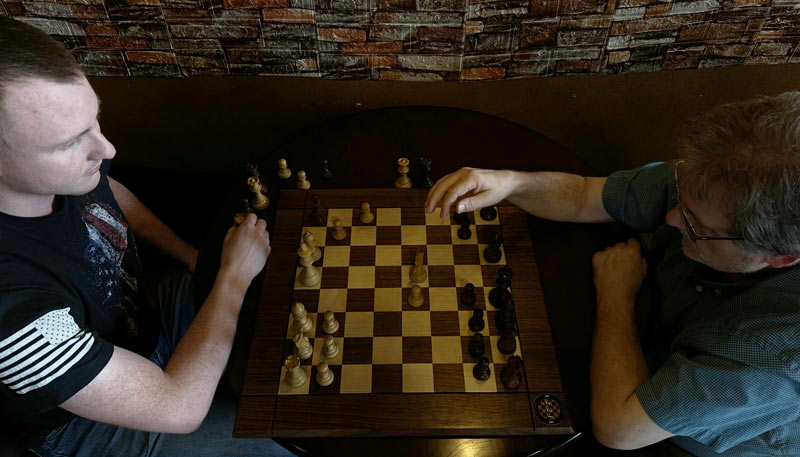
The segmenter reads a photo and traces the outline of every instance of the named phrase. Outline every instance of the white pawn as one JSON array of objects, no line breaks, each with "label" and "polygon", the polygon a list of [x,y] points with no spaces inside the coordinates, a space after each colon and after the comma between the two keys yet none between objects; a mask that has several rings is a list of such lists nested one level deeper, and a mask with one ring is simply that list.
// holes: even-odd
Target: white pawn
[{"label": "white pawn", "polygon": [[286,368],[285,383],[292,387],[299,387],[305,384],[307,377],[305,371],[301,365],[299,357],[292,355],[287,358],[285,365]]},{"label": "white pawn", "polygon": [[317,366],[317,374],[316,379],[319,385],[323,387],[328,386],[333,383],[334,379],[334,373],[331,371],[326,362],[322,361]]},{"label": "white pawn", "polygon": [[333,219],[333,230],[331,235],[333,239],[339,241],[344,240],[347,236],[347,232],[343,225],[342,221],[338,218]]},{"label": "white pawn", "polygon": [[299,301],[294,303],[292,310],[293,317],[295,328],[299,331],[301,331],[305,334],[310,333],[313,327],[313,324],[310,318],[308,318],[306,310],[303,304]]},{"label": "white pawn", "polygon": [[313,355],[313,349],[310,343],[309,339],[302,331],[298,331],[295,335],[293,339],[296,347],[298,351],[298,355],[301,360],[306,360]]},{"label": "white pawn", "polygon": [[339,328],[339,324],[335,317],[334,312],[329,310],[324,313],[324,324],[323,329],[326,334],[334,334]]},{"label": "white pawn", "polygon": [[326,335],[324,339],[324,346],[322,350],[322,354],[324,358],[328,359],[332,359],[336,357],[339,353],[339,348],[334,339],[331,335]]},{"label": "white pawn", "polygon": [[289,178],[291,175],[291,171],[292,170],[287,167],[287,163],[285,159],[279,159],[278,161],[278,165],[279,169],[278,174],[280,178],[285,179]]},{"label": "white pawn", "polygon": [[306,173],[302,170],[301,170],[297,172],[298,181],[297,185],[298,189],[304,190],[308,190],[310,187],[310,183],[311,182],[306,179]]},{"label": "white pawn", "polygon": [[313,235],[310,231],[306,231],[303,235],[303,242],[305,242],[308,247],[312,252],[312,259],[314,262],[318,261],[321,257],[321,250],[317,247],[315,243],[315,239]]},{"label": "white pawn", "polygon": [[374,219],[374,215],[370,209],[370,204],[367,202],[362,202],[361,207],[360,222],[363,224],[367,224],[371,223]]}]

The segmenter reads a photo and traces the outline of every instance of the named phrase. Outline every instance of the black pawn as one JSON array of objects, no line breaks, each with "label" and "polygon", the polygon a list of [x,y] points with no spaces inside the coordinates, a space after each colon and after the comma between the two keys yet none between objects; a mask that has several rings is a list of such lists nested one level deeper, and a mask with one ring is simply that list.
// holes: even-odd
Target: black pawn
[{"label": "black pawn", "polygon": [[475,289],[473,283],[467,283],[464,288],[464,289],[461,293],[460,297],[462,305],[469,307],[471,307],[475,304],[476,300]]},{"label": "black pawn", "polygon": [[512,269],[507,265],[502,267],[498,270],[498,278],[502,278],[507,281],[508,281],[508,286],[505,287],[510,287],[510,282],[513,277],[514,274]]},{"label": "black pawn", "polygon": [[502,238],[499,233],[494,232],[489,235],[488,246],[484,251],[483,254],[487,262],[492,263],[496,263],[500,261],[502,257],[502,252],[500,248],[502,242]]},{"label": "black pawn", "polygon": [[468,351],[472,358],[475,359],[482,357],[485,352],[485,344],[483,338],[483,336],[480,332],[473,335],[468,345]]},{"label": "black pawn", "polygon": [[482,208],[479,213],[481,218],[486,221],[492,221],[496,219],[497,215],[497,211],[493,206],[489,206],[489,207]]},{"label": "black pawn", "polygon": [[471,238],[472,234],[468,217],[465,214],[460,223],[461,226],[458,231],[457,234],[458,237],[463,240],[467,240]]},{"label": "black pawn", "polygon": [[473,316],[469,319],[468,323],[469,329],[475,332],[479,332],[483,330],[485,326],[485,322],[483,316],[483,309],[475,309],[473,312]]},{"label": "black pawn", "polygon": [[491,304],[496,308],[501,309],[505,308],[504,303],[511,301],[511,294],[506,288],[502,287],[496,287],[491,290],[488,297]]},{"label": "black pawn", "polygon": [[477,380],[485,381],[489,379],[491,375],[491,372],[489,364],[489,360],[485,357],[480,357],[477,362],[473,370],[473,375]]},{"label": "black pawn", "polygon": [[517,345],[516,344],[515,332],[510,329],[505,329],[502,333],[497,343],[497,347],[500,353],[505,355],[509,355],[513,354],[516,350]]},{"label": "black pawn", "polygon": [[518,388],[522,382],[522,361],[520,357],[516,356],[510,356],[506,365],[501,372],[500,376],[501,382],[506,389],[513,390]]},{"label": "black pawn", "polygon": [[426,157],[420,157],[420,162],[422,170],[422,177],[421,188],[425,189],[429,189],[433,187],[433,182],[430,176],[431,168],[431,159]]},{"label": "black pawn", "polygon": [[330,179],[332,175],[330,169],[329,170],[328,160],[322,160],[322,163],[320,173],[320,177],[326,180]]}]

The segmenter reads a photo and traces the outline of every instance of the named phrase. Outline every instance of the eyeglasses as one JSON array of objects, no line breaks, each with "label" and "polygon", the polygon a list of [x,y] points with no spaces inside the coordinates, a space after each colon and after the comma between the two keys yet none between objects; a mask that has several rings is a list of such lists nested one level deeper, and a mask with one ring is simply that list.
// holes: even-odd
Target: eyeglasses
[{"label": "eyeglasses", "polygon": [[677,202],[680,207],[683,220],[688,235],[693,242],[704,240],[743,240],[743,237],[727,237],[705,236],[698,236],[696,231],[688,216],[688,214],[684,206],[681,202],[680,195],[680,189],[678,183],[678,167],[685,161],[680,160],[675,164],[674,173],[674,182],[677,194]]}]

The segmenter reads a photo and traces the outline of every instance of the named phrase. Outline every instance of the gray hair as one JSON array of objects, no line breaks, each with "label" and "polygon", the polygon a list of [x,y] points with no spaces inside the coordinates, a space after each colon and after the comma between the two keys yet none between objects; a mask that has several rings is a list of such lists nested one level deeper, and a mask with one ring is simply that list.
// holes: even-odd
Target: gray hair
[{"label": "gray hair", "polygon": [[679,153],[686,162],[680,176],[699,199],[719,190],[724,211],[730,223],[729,235],[745,238],[735,242],[745,250],[783,255],[800,255],[800,92],[794,91],[771,97],[721,105],[687,122],[678,139]]}]

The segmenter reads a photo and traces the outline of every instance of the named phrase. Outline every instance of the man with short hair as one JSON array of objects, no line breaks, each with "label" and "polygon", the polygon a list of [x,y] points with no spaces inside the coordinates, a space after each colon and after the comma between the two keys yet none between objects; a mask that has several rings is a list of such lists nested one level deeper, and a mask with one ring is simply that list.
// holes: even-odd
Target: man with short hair
[{"label": "man with short hair", "polygon": [[607,178],[591,178],[559,173],[462,169],[441,179],[431,190],[425,208],[429,212],[440,206],[445,217],[454,205],[458,213],[492,205],[505,199],[536,216],[557,221],[586,222],[618,221],[640,232],[653,232],[650,252],[659,304],[653,345],[645,353],[639,343],[634,318],[635,298],[648,269],[637,241],[630,239],[593,255],[597,308],[590,371],[591,411],[594,434],[600,443],[618,449],[637,449],[667,438],[697,456],[743,456],[800,455],[800,267],[800,139],[800,91],[773,97],[720,106],[692,120],[682,132],[678,146],[682,159],[614,173]]},{"label": "man with short hair", "polygon": [[[252,278],[261,271],[271,250],[265,221],[250,215],[240,226],[231,228],[224,240],[221,265],[211,293],[195,315],[190,275],[172,278],[166,286],[147,291],[133,235],[169,253],[193,271],[198,253],[152,214],[128,189],[106,175],[115,150],[101,132],[98,120],[100,102],[72,56],[58,42],[29,25],[0,16],[0,406],[5,444],[14,437],[19,452],[29,448],[38,455],[116,456],[163,455],[266,455],[289,454],[270,440],[233,440],[231,436],[234,408],[224,409],[227,419],[213,415],[204,423],[229,355],[243,298]],[[202,432],[182,441],[175,434],[189,434],[201,427]]]}]

